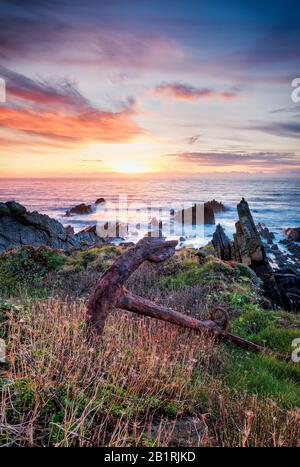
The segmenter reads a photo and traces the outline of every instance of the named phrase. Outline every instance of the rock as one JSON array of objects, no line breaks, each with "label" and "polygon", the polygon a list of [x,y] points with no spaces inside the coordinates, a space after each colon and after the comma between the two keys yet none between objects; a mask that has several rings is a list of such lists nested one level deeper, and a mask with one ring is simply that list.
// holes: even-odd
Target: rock
[{"label": "rock", "polygon": [[154,227],[158,227],[160,222],[156,217],[153,217],[150,222],[150,225]]},{"label": "rock", "polygon": [[163,225],[162,220],[159,220],[155,217],[154,216],[150,222],[149,221],[148,228],[148,233],[145,235],[148,236],[163,238]]},{"label": "rock", "polygon": [[223,228],[220,224],[218,224],[215,231],[213,235],[212,243],[217,253],[217,255],[220,259],[228,261],[232,259],[231,247],[229,238],[226,235]]},{"label": "rock", "polygon": [[193,226],[198,225],[202,225],[215,224],[215,218],[214,213],[211,207],[209,207],[205,202],[204,206],[200,204],[196,204],[191,207],[182,210],[176,213],[174,217],[175,221],[182,224],[193,225]]},{"label": "rock", "polygon": [[288,304],[289,304],[291,310],[295,312],[299,312],[300,308],[300,296],[299,294],[287,293]]},{"label": "rock", "polygon": [[261,237],[262,237],[267,240],[267,243],[271,245],[272,244],[275,237],[274,233],[269,230],[264,224],[258,223],[258,231]]},{"label": "rock", "polygon": [[258,263],[264,261],[265,253],[260,237],[254,222],[247,202],[243,198],[237,206],[237,209],[239,220],[236,224],[236,232],[234,235],[234,255],[236,260],[249,266],[254,263]]},{"label": "rock", "polygon": [[9,209],[14,215],[25,214],[26,212],[26,208],[19,203],[14,201],[10,201],[6,203],[6,205]]},{"label": "rock", "polygon": [[105,221],[107,222],[101,223],[100,222],[95,226],[98,236],[105,239],[108,242],[113,240],[122,238],[127,236],[128,234],[128,225],[120,222],[118,221],[114,222],[110,221],[111,222]]},{"label": "rock", "polygon": [[4,203],[0,202],[0,217],[3,216],[9,216],[11,213],[9,208],[6,203]]},{"label": "rock", "polygon": [[296,227],[298,228],[289,228],[284,231],[285,235],[286,235],[288,240],[298,242],[300,242],[300,227]]},{"label": "rock", "polygon": [[275,279],[273,271],[266,256],[265,250],[254,222],[247,202],[243,197],[241,201],[237,206],[239,220],[236,224],[236,233],[234,236],[234,249],[237,260],[251,267],[257,275],[263,282],[264,295],[271,300],[274,305],[279,306],[283,306],[283,300]]},{"label": "rock", "polygon": [[95,225],[89,225],[91,226],[87,226],[82,229],[76,234],[75,235],[78,240],[79,241],[81,246],[90,245],[100,245],[105,243],[104,239],[98,235],[97,230],[97,226]]},{"label": "rock", "polygon": [[297,258],[300,259],[300,246],[295,243],[291,242],[290,241],[287,245],[287,249]]},{"label": "rock", "polygon": [[[292,260],[300,263],[300,246],[298,243],[291,241],[287,239],[284,239],[279,241],[280,244],[284,245],[287,249],[292,255],[289,255]],[[287,255],[284,256],[287,258]]]},{"label": "rock", "polygon": [[97,199],[94,204],[96,205],[100,204],[105,203],[105,199],[102,197],[101,197]]},{"label": "rock", "polygon": [[86,205],[85,203],[81,203],[81,204],[75,206],[68,211],[66,212],[66,216],[74,214],[82,215],[89,214],[93,212],[92,207],[91,205]]},{"label": "rock", "polygon": [[64,227],[65,233],[68,235],[74,235],[75,233],[74,229],[71,225],[67,225],[69,226]]},{"label": "rock", "polygon": [[228,210],[224,205],[222,202],[219,202],[214,199],[210,201],[209,201],[206,203],[205,203],[208,208],[212,209],[214,213],[224,212]]},{"label": "rock", "polygon": [[34,247],[47,246],[58,249],[62,249],[66,251],[74,249],[80,249],[82,238],[89,244],[96,243],[99,239],[96,233],[92,235],[82,234],[73,234],[70,230],[66,231],[62,224],[46,215],[41,214],[36,211],[32,212],[27,211],[25,207],[13,201],[6,203],[2,203],[1,210],[5,215],[0,216],[0,253],[12,248],[19,248],[24,245],[29,245]]},{"label": "rock", "polygon": [[286,266],[286,265],[280,269],[280,273],[275,272],[275,276],[277,276],[279,274],[285,275],[288,274],[297,274],[297,269],[294,265],[290,265]]},{"label": "rock", "polygon": [[233,239],[228,246],[228,240],[224,233],[220,228],[215,233],[215,242],[217,246],[216,251],[219,257],[230,257],[234,260],[250,267],[262,281],[265,296],[272,301],[275,306],[282,306],[283,302],[280,292],[276,283],[272,268],[268,261],[265,250],[253,219],[247,202],[243,197],[241,201],[237,206],[237,210],[239,219],[236,223],[236,232]]}]

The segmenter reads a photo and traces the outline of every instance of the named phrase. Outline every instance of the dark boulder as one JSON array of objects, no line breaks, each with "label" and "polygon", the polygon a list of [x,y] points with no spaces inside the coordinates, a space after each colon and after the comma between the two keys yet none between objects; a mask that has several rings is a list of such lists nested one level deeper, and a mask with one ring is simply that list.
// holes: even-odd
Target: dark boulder
[{"label": "dark boulder", "polygon": [[11,214],[10,210],[6,203],[4,203],[0,202],[0,217],[5,216],[10,216]]},{"label": "dark boulder", "polygon": [[214,199],[210,201],[204,204],[208,207],[207,208],[213,209],[211,210],[215,213],[224,212],[228,210],[224,205],[222,202],[219,202]]},{"label": "dark boulder", "polygon": [[97,226],[95,225],[89,225],[80,230],[77,234],[75,234],[76,237],[80,243],[81,246],[92,245],[100,245],[106,242],[105,241],[105,240],[99,236],[97,230]]},{"label": "dark boulder", "polygon": [[296,227],[298,228],[289,228],[284,231],[286,236],[287,236],[287,239],[291,241],[300,242],[300,227]]},{"label": "dark boulder", "polygon": [[105,203],[105,199],[102,197],[101,197],[97,199],[94,204],[96,205]]},{"label": "dark boulder", "polygon": [[298,259],[299,262],[300,260],[300,247],[297,243],[287,240],[287,242],[285,244],[290,253],[293,255],[294,259]]},{"label": "dark boulder", "polygon": [[92,207],[91,205],[87,205],[84,203],[82,203],[73,207],[68,211],[66,212],[66,216],[73,215],[71,214],[76,214],[81,215],[90,214],[93,212]]},{"label": "dark boulder", "polygon": [[26,208],[19,203],[14,201],[8,201],[6,204],[8,208],[13,215],[21,215],[26,213]]}]

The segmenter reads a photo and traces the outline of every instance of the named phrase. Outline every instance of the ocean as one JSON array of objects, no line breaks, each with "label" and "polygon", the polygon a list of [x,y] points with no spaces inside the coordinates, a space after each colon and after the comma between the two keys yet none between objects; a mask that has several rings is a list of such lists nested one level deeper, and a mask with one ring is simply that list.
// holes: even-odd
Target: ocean
[{"label": "ocean", "polygon": [[[86,226],[95,224],[98,218],[110,220],[115,219],[115,210],[119,203],[119,196],[122,195],[122,207],[119,211],[118,217],[122,222],[128,218],[131,228],[126,240],[136,241],[147,232],[149,218],[158,217],[160,211],[166,236],[176,238],[182,235],[179,227],[170,233],[167,226],[170,208],[178,209],[214,199],[224,203],[228,210],[216,215],[216,223],[223,225],[228,236],[232,237],[237,219],[236,206],[243,196],[248,202],[255,221],[263,223],[274,233],[277,241],[283,238],[283,228],[300,226],[300,180],[293,179],[283,180],[215,180],[168,178],[170,179],[132,178],[126,179],[70,179],[1,179],[0,184],[0,201],[16,200],[31,210],[35,210],[47,214],[61,222],[64,226],[71,225],[77,231]],[[103,197],[107,200],[105,212],[96,212],[86,215],[65,217],[65,211],[80,203],[93,204],[98,197]],[[211,239],[215,226],[211,225],[202,230],[185,231],[185,245],[198,247],[204,245]]]}]

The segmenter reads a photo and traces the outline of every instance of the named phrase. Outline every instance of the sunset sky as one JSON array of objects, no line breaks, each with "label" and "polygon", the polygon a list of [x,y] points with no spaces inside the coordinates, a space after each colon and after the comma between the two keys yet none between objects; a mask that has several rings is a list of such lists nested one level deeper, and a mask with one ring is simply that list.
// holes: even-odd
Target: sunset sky
[{"label": "sunset sky", "polygon": [[170,174],[176,176],[241,176],[300,176],[300,105],[291,100],[292,80],[300,75],[300,37],[299,14],[294,1],[220,1],[132,0],[0,1],[0,78],[6,82],[6,101],[0,104],[0,177],[92,176],[117,174]]}]

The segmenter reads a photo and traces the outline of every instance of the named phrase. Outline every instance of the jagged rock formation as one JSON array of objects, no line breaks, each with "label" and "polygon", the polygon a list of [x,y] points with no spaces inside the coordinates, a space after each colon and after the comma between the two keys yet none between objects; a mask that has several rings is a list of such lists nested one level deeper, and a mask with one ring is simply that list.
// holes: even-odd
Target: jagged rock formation
[{"label": "jagged rock formation", "polygon": [[241,202],[237,205],[237,209],[239,220],[236,224],[236,234],[234,234],[233,251],[234,259],[246,265],[251,266],[264,262],[266,256],[259,233],[258,233],[247,202],[242,198]]},{"label": "jagged rock formation", "polygon": [[214,199],[210,201],[209,201],[206,203],[205,203],[208,208],[212,209],[214,213],[225,212],[228,210],[224,205],[222,202],[218,202],[218,201]]},{"label": "jagged rock formation", "polygon": [[267,258],[266,253],[252,216],[247,202],[243,198],[237,206],[237,210],[239,219],[236,223],[236,232],[233,241],[229,241],[221,227],[217,227],[216,231],[213,237],[213,243],[218,256],[223,259],[231,259],[251,267],[263,283],[263,287],[265,296],[278,306],[283,306],[283,299],[276,282],[274,274]]},{"label": "jagged rock formation", "polygon": [[22,205],[14,201],[10,201],[6,203],[0,203],[0,253],[12,248],[18,248],[24,245],[30,245],[35,247],[46,246],[66,250],[76,249],[80,248],[82,244],[89,245],[103,243],[102,239],[98,237],[96,231],[82,231],[73,235],[69,229],[66,230],[60,222],[36,211],[30,212]]},{"label": "jagged rock formation", "polygon": [[219,258],[223,260],[228,261],[232,259],[231,244],[231,243],[229,239],[226,235],[223,228],[219,223],[216,228],[216,231],[214,232],[212,242],[215,249]]},{"label": "jagged rock formation", "polygon": [[257,227],[260,235],[262,237],[266,240],[268,244],[272,245],[275,237],[274,233],[269,230],[264,224],[258,223]]},{"label": "jagged rock formation", "polygon": [[215,218],[213,209],[205,202],[204,207],[200,204],[196,204],[191,207],[187,208],[175,213],[174,220],[177,222],[188,225],[215,224]]}]

